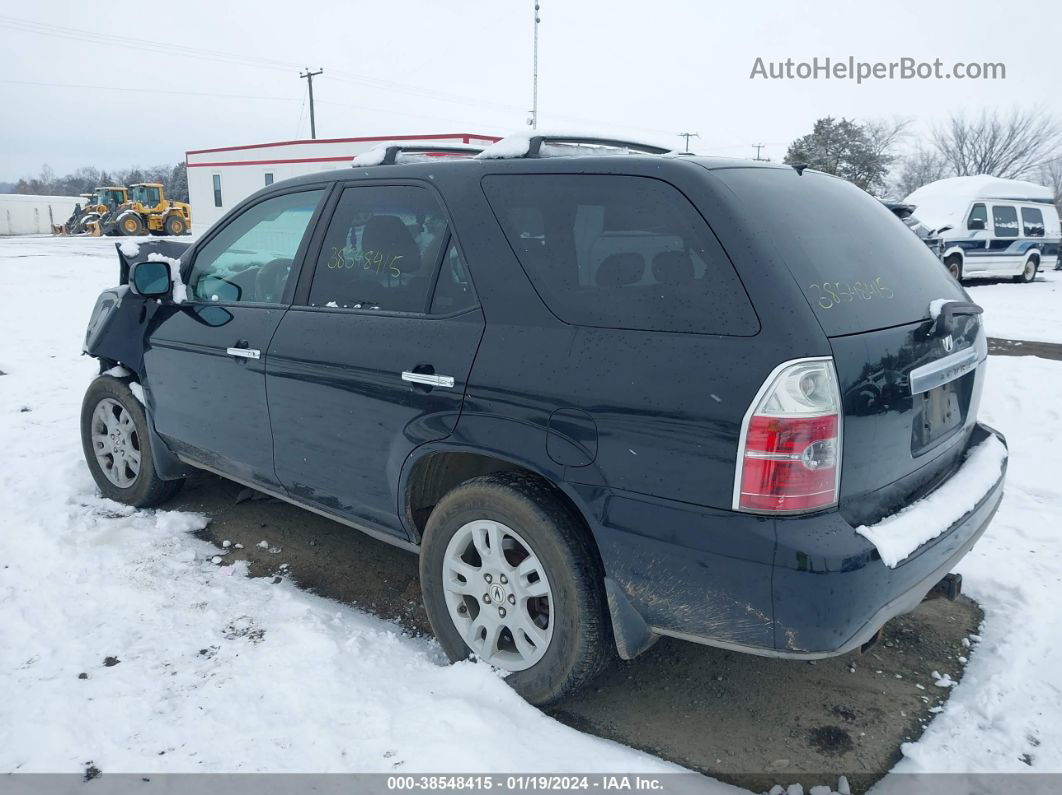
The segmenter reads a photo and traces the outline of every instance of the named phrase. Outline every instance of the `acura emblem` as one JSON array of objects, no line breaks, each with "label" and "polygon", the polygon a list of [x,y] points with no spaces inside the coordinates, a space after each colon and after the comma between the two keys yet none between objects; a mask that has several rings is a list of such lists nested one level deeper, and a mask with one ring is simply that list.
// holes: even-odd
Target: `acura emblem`
[{"label": "acura emblem", "polygon": [[954,343],[953,338],[950,334],[944,337],[943,337],[941,342],[945,352],[950,353],[954,347]]}]

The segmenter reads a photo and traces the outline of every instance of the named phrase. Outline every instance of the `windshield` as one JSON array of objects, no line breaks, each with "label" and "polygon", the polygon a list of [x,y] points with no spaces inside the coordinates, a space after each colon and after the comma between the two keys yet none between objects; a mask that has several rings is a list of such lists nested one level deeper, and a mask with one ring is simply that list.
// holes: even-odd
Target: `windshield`
[{"label": "windshield", "polygon": [[771,168],[735,168],[713,171],[743,202],[751,216],[761,221],[781,259],[785,262],[829,337],[885,328],[929,318],[929,302],[938,298],[967,300],[963,291],[925,244],[876,199],[846,181],[809,170],[800,175],[795,170]]},{"label": "windshield", "polygon": [[160,192],[158,187],[146,186],[141,185],[132,187],[130,190],[132,200],[145,205],[157,205],[160,201]]}]

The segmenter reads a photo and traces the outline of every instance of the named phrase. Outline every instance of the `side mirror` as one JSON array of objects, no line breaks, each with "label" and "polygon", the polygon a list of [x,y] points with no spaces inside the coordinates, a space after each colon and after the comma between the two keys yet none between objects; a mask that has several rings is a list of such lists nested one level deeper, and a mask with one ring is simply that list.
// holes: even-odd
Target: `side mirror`
[{"label": "side mirror", "polygon": [[972,218],[968,220],[967,229],[971,231],[984,230],[986,229],[986,225],[985,220]]},{"label": "side mirror", "polygon": [[129,281],[133,291],[137,294],[149,298],[163,298],[169,296],[171,289],[170,267],[167,263],[156,261],[147,261],[134,264],[131,270]]}]

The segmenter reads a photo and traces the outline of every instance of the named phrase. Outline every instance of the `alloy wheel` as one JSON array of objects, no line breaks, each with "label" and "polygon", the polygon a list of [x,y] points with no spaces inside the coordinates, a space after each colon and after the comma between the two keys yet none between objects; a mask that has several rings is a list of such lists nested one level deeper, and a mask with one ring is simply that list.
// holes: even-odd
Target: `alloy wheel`
[{"label": "alloy wheel", "polygon": [[100,468],[109,481],[120,488],[129,488],[136,480],[140,472],[141,460],[140,441],[133,416],[122,404],[112,398],[105,398],[99,402],[93,412],[91,436],[93,450]]},{"label": "alloy wheel", "polygon": [[444,555],[443,585],[449,616],[468,647],[482,660],[504,670],[518,671],[530,668],[542,659],[552,639],[554,624],[554,600],[545,567],[526,541],[510,527],[495,521],[486,519],[470,522],[459,528],[449,542]]}]

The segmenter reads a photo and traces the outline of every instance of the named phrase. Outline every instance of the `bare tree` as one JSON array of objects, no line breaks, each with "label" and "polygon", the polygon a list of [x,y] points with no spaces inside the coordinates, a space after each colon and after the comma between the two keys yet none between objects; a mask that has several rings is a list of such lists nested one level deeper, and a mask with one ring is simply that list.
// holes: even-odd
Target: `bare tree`
[{"label": "bare tree", "polygon": [[1052,159],[1041,165],[1038,172],[1038,181],[1042,184],[1053,190],[1055,198],[1055,202],[1062,214],[1062,156]]},{"label": "bare tree", "polygon": [[1004,178],[1019,178],[1027,175],[1058,153],[1062,146],[1062,128],[1056,119],[1041,107],[1028,110],[1017,109],[1004,115],[996,111],[984,111],[976,119],[969,119],[962,113],[954,114],[944,126],[934,130],[932,139],[935,146],[952,171],[959,176],[986,174]]},{"label": "bare tree", "polygon": [[937,151],[920,146],[915,151],[901,159],[898,173],[895,179],[893,192],[899,199],[903,199],[915,190],[927,184],[952,175],[949,165]]}]

